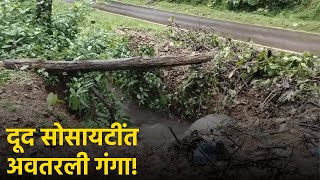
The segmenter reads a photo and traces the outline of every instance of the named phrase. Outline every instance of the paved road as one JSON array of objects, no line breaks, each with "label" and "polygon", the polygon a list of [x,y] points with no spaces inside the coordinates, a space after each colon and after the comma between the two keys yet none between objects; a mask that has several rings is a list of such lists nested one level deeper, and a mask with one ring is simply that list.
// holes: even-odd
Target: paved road
[{"label": "paved road", "polygon": [[181,14],[150,8],[132,5],[124,3],[112,1],[106,5],[100,4],[93,5],[98,9],[114,13],[158,23],[167,25],[170,17],[174,16],[177,24],[181,25],[184,28],[205,28],[214,30],[218,34],[225,37],[227,36],[239,40],[245,41],[252,40],[256,44],[283,49],[291,51],[300,52],[308,51],[320,55],[320,35],[308,33],[291,31],[281,29],[266,27],[251,25],[206,18]]}]

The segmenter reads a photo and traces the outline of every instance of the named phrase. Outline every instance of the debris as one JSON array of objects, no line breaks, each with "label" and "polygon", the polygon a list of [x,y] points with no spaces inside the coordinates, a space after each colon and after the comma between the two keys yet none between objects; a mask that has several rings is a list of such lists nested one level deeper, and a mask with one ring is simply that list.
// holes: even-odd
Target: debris
[{"label": "debris", "polygon": [[213,141],[213,142],[201,144],[198,144],[197,148],[193,151],[193,163],[196,165],[207,165],[211,163],[215,162],[221,159],[221,155],[222,157],[224,153],[225,155],[226,153],[222,151],[224,151],[226,150],[222,141],[218,141],[218,142]]},{"label": "debris", "polygon": [[317,156],[316,157],[320,158],[320,146],[313,148],[312,151],[313,156]]}]

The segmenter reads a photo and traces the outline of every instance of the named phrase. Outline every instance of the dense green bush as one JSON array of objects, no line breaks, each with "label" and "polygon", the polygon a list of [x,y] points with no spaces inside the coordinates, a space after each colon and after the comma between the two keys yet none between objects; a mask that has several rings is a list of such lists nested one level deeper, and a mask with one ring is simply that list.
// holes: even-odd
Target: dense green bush
[{"label": "dense green bush", "polygon": [[137,70],[129,70],[127,71],[119,71],[113,73],[113,79],[114,83],[118,85],[127,93],[129,97],[136,101],[139,105],[156,110],[161,111],[168,109],[169,99],[169,92],[167,87],[163,81],[162,82],[161,76],[158,70],[149,71]]},{"label": "dense green bush", "polygon": [[[37,4],[35,0],[26,1],[16,0],[0,1],[0,58],[4,59],[27,58],[33,58],[51,60],[71,60],[75,61],[87,59],[108,59],[112,57],[121,57],[128,56],[129,52],[127,46],[126,38],[118,37],[100,28],[96,28],[92,23],[90,27],[85,25],[92,22],[85,21],[91,9],[84,4],[76,3],[70,8],[64,11],[60,10],[53,15],[50,15],[51,19],[50,22],[40,23],[37,18]],[[110,119],[110,115],[108,109],[95,97],[89,91],[89,87],[94,86],[110,103],[114,104],[114,99],[112,93],[106,89],[107,79],[103,73],[95,72],[89,73],[73,74],[74,77],[70,76],[66,77],[59,77],[67,87],[69,91],[66,98],[70,108],[83,120],[91,125],[93,121],[95,125],[104,126],[108,124]],[[51,81],[60,80],[55,78],[43,70],[38,70],[39,75]],[[116,111],[116,118],[119,119],[120,114]],[[54,81],[49,84],[59,84]],[[116,110],[120,110],[116,105]]]},{"label": "dense green bush", "polygon": [[[166,110],[168,108],[169,100],[169,92],[167,87],[161,78],[160,71],[158,70],[145,71],[143,70],[129,70],[125,71],[117,71],[112,73],[112,78],[113,82],[121,87],[128,95],[130,97],[136,101],[139,105],[143,106],[160,111]],[[146,56],[155,56],[155,51],[154,47],[146,44],[141,46],[138,50],[137,55],[145,57]]]},{"label": "dense green bush", "polygon": [[227,6],[229,9],[238,10],[256,10],[260,8],[272,10],[283,9],[293,7],[297,5],[301,4],[301,0],[227,0]]},{"label": "dense green bush", "polygon": [[206,4],[207,2],[208,1],[196,0],[166,0],[166,1],[174,3],[184,3],[193,5]]},{"label": "dense green bush", "polygon": [[251,11],[256,10],[260,8],[272,10],[284,9],[285,8],[290,8],[300,4],[306,1],[300,0],[207,0],[203,1],[199,0],[167,0],[168,2],[177,3],[184,3],[194,5],[198,5],[200,4],[212,6],[223,6],[228,9],[233,10],[246,10]]},{"label": "dense green bush", "polygon": [[312,20],[316,19],[320,19],[320,0],[305,0],[307,1],[303,1],[301,5],[296,11],[300,11],[302,12],[306,11],[306,13],[302,13],[301,15],[298,16],[302,19],[308,19]]},{"label": "dense green bush", "polygon": [[66,59],[65,55],[68,54],[64,51],[70,47],[70,43],[77,40],[76,36],[80,31],[80,27],[77,25],[83,22],[87,9],[78,7],[74,7],[65,12],[59,14],[53,18],[52,24],[50,24],[50,34],[47,30],[47,26],[36,22],[36,3],[34,0],[28,1],[23,1],[14,0],[10,1],[6,1],[0,2],[0,54],[0,58],[26,58],[59,59]]}]

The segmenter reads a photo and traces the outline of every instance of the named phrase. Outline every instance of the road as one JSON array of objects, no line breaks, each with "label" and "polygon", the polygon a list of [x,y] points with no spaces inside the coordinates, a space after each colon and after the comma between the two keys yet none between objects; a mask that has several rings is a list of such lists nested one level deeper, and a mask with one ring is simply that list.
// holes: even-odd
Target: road
[{"label": "road", "polygon": [[266,27],[239,23],[207,18],[188,15],[165,11],[152,8],[137,6],[120,2],[112,1],[107,4],[95,4],[94,7],[101,10],[113,13],[136,18],[165,25],[169,24],[168,18],[174,17],[177,24],[181,25],[184,29],[204,28],[215,31],[219,36],[226,37],[230,37],[237,40],[246,41],[251,40],[256,44],[290,51],[299,52],[309,51],[320,56],[320,34],[292,31],[276,28]]}]

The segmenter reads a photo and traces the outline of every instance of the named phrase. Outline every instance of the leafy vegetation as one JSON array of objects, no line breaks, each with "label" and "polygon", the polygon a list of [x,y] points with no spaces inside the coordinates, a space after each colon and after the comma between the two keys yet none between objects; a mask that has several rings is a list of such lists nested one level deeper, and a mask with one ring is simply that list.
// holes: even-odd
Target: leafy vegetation
[{"label": "leafy vegetation", "polygon": [[[138,102],[138,104],[149,108],[161,111],[166,109],[168,104],[168,99],[167,97],[168,93],[168,89],[163,81],[162,81],[159,70],[146,71],[140,70],[129,70],[125,71],[119,71],[112,73],[112,81],[126,91],[129,96],[133,99]],[[151,56],[155,55],[155,51],[154,47],[146,44],[139,47],[136,55],[144,57],[147,56]],[[135,54],[132,52],[133,56]]]},{"label": "leafy vegetation", "polygon": [[169,2],[179,3],[183,3],[195,5],[203,4],[206,5],[206,4],[214,6],[223,6],[229,9],[234,10],[250,10],[248,11],[257,10],[258,8],[271,9],[278,9],[291,8],[301,4],[304,1],[298,0],[248,0],[209,0],[205,1],[195,0],[166,0]]},{"label": "leafy vegetation", "polygon": [[162,80],[158,70],[150,71],[143,71],[135,70],[133,71],[121,71],[113,73],[113,81],[123,89],[127,92],[130,97],[139,103],[139,104],[149,108],[161,111],[166,110],[169,102],[167,97],[169,93],[165,84]]},{"label": "leafy vegetation", "polygon": [[[220,53],[210,62],[202,65],[192,66],[187,73],[186,78],[174,89],[169,88],[162,75],[160,70],[145,71],[139,70],[122,71],[114,72],[108,75],[100,72],[78,73],[67,76],[53,75],[41,69],[36,72],[52,85],[63,85],[68,90],[65,99],[70,109],[89,126],[108,126],[111,118],[110,109],[90,91],[91,86],[96,88],[106,101],[116,109],[115,115],[117,119],[125,119],[114,97],[107,87],[107,80],[111,77],[114,83],[122,87],[132,99],[142,105],[155,110],[169,112],[180,118],[193,120],[212,112],[222,112],[239,103],[238,98],[252,89],[265,90],[268,94],[278,90],[278,100],[283,103],[311,97],[319,97],[319,59],[308,53],[302,56],[282,54],[270,54],[268,50],[258,51],[247,45],[236,45],[231,42],[223,43],[219,41],[216,35],[210,33],[169,31],[166,35],[173,40],[176,46],[190,48],[194,51],[207,51],[213,49],[219,49]],[[104,59],[134,56],[153,56],[156,52],[153,46],[145,44],[136,51],[131,51],[128,47],[128,38],[111,33],[112,26],[108,22],[103,24],[101,19],[88,15],[93,10],[82,4],[76,4],[58,11],[54,10],[50,24],[51,31],[48,31],[48,25],[36,23],[35,1],[16,1],[1,2],[0,58],[30,58],[77,61],[85,59]],[[51,109],[61,97],[51,93],[48,97],[48,105]],[[7,81],[10,77],[7,70],[0,70],[0,83]]]},{"label": "leafy vegetation", "polygon": [[260,11],[265,10],[273,12],[278,12],[282,11],[286,9],[299,8],[310,8],[311,6],[311,10],[310,15],[316,18],[319,18],[320,6],[319,1],[317,0],[209,0],[205,1],[195,0],[165,0],[165,1],[173,3],[182,3],[194,5],[206,5],[210,7],[216,7],[224,9],[239,11],[255,11],[259,10]]},{"label": "leafy vegetation", "polygon": [[[84,4],[77,3],[69,8],[59,12],[55,11],[51,21],[39,24],[37,18],[37,10],[36,1],[22,1],[15,0],[1,2],[0,23],[1,21],[0,32],[0,36],[1,40],[0,45],[0,58],[32,58],[58,60],[70,60],[77,61],[85,59],[108,59],[112,57],[120,57],[127,56],[129,52],[126,48],[126,39],[121,37],[116,36],[98,27],[90,26],[90,28],[85,24],[92,24],[86,18],[91,9]],[[54,76],[40,68],[37,72],[40,76],[44,77],[50,85],[57,85],[65,82],[69,91],[67,99],[70,109],[78,113],[80,118],[88,122],[93,122],[98,126],[108,125],[110,115],[102,103],[89,93],[88,88],[94,86],[108,101],[113,102],[112,94],[106,89],[106,78],[104,74],[96,72],[72,75],[75,77]],[[52,108],[55,99],[59,99],[52,94],[48,98],[48,106]],[[1,82],[7,79],[6,71],[1,71]],[[50,26],[50,31],[47,30]]]},{"label": "leafy vegetation", "polygon": [[113,77],[114,81],[122,87],[127,93],[133,99],[139,102],[139,104],[157,110],[168,112],[180,118],[194,120],[210,113],[228,113],[229,110],[240,103],[240,99],[250,92],[255,90],[261,94],[270,94],[274,95],[273,100],[279,103],[287,103],[300,101],[305,99],[316,98],[320,97],[319,80],[320,59],[312,54],[306,53],[304,55],[284,54],[286,53],[274,54],[267,50],[263,50],[259,51],[252,48],[252,46],[244,44],[234,44],[232,41],[224,43],[218,41],[215,35],[210,33],[206,33],[183,31],[172,31],[168,34],[175,42],[175,44],[185,48],[191,48],[195,51],[200,51],[207,50],[212,48],[219,49],[219,53],[211,62],[200,65],[193,65],[186,74],[186,78],[174,89],[170,89],[159,71],[123,71],[115,73]]},{"label": "leafy vegetation", "polygon": [[0,70],[0,86],[1,86],[7,82],[9,80],[10,80],[12,72],[12,71],[1,69]]},{"label": "leafy vegetation", "polygon": [[[73,77],[69,83],[67,84],[69,88],[69,95],[68,99],[69,103],[69,107],[75,112],[77,112],[82,119],[87,121],[87,125],[93,126],[97,125],[101,127],[105,126],[106,123],[110,123],[111,117],[114,116],[117,118],[114,120],[129,120],[120,113],[120,107],[116,104],[114,96],[108,88],[106,83],[107,81],[106,75],[101,73],[95,72],[88,73],[81,75],[80,73],[79,77]],[[106,101],[110,103],[116,111],[115,114],[111,114],[110,109],[103,104],[99,99],[92,94],[89,89],[90,87],[94,87],[98,89],[100,94],[102,94]]]}]

